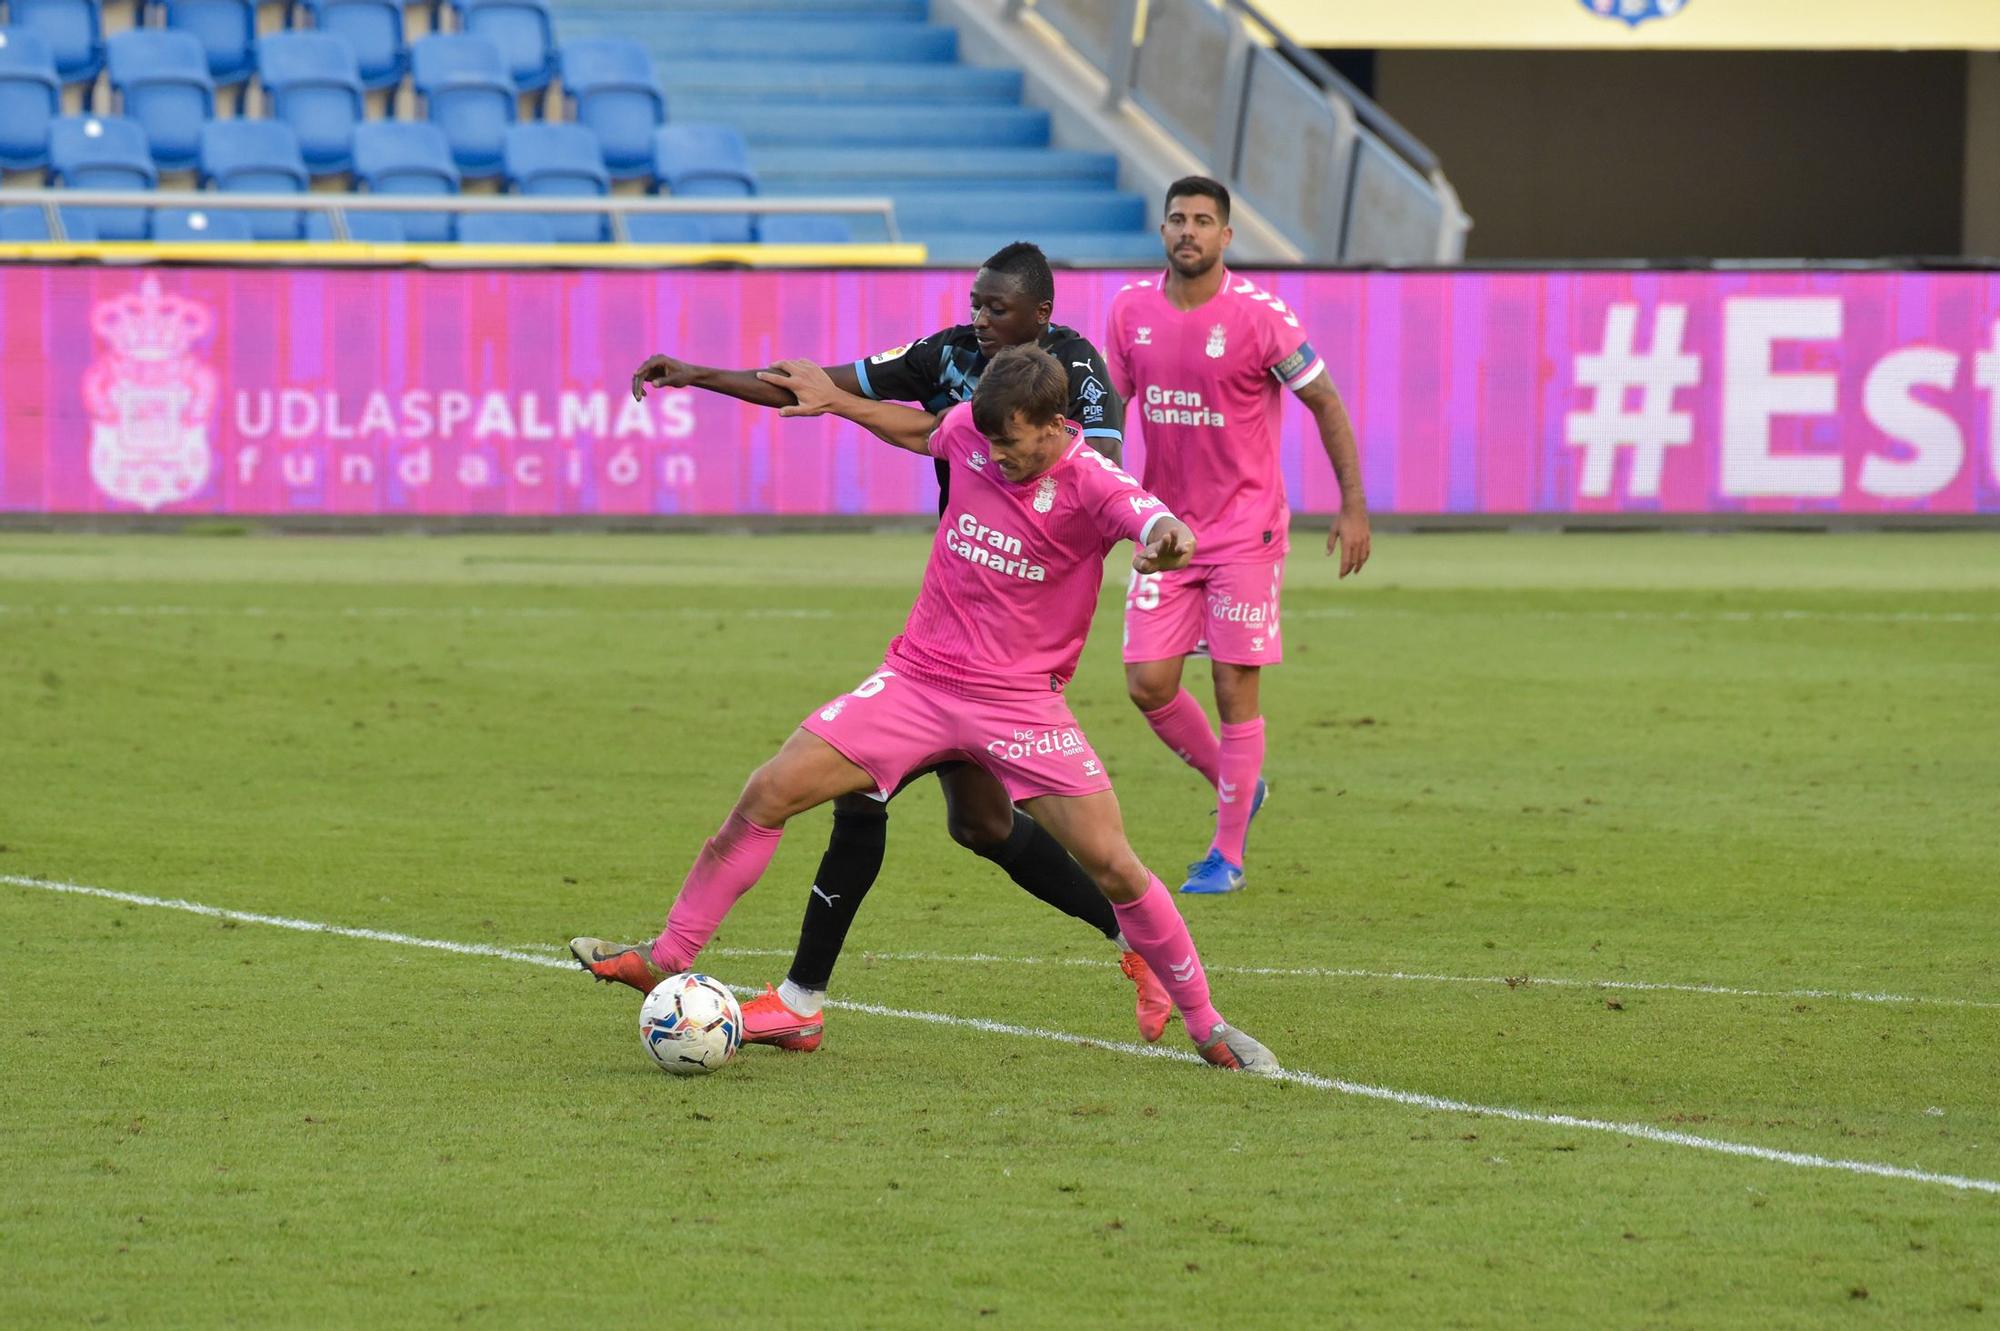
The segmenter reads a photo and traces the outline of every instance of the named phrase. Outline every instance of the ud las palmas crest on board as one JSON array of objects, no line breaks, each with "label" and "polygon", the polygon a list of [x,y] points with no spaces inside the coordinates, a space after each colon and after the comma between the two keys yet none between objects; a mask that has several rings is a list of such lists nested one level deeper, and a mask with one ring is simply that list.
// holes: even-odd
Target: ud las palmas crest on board
[{"label": "ud las palmas crest on board", "polygon": [[1619,20],[1634,27],[1650,19],[1670,19],[1687,6],[1688,0],[1579,0],[1585,9],[1597,16]]},{"label": "ud las palmas crest on board", "polygon": [[163,292],[157,278],[148,274],[137,292],[98,302],[90,315],[91,328],[109,350],[83,374],[82,394],[91,417],[90,471],[95,484],[109,498],[150,511],[194,497],[209,480],[212,464],[207,425],[217,397],[217,374],[193,355],[195,344],[214,327],[213,311],[199,302]]}]

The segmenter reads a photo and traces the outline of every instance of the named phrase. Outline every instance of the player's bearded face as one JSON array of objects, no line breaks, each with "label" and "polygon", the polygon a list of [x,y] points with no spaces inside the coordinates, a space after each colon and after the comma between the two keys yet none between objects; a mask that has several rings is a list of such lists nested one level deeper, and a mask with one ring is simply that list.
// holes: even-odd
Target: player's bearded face
[{"label": "player's bearded face", "polygon": [[1198,197],[1172,199],[1167,215],[1160,228],[1169,263],[1178,274],[1187,278],[1199,277],[1211,270],[1221,259],[1232,233],[1219,217],[1213,200]]},{"label": "player's bearded face", "polygon": [[1067,441],[1067,434],[1060,417],[1041,425],[1031,423],[1017,410],[1010,416],[1005,434],[986,436],[994,463],[1010,482],[1018,483],[1035,478],[1056,464]]}]

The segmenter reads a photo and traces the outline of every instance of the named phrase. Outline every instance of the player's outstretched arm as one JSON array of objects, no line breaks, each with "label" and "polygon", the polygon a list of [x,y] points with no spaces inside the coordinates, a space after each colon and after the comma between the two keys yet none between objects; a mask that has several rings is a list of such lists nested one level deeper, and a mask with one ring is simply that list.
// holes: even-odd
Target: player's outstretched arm
[{"label": "player's outstretched arm", "polygon": [[1145,542],[1135,553],[1133,564],[1136,571],[1147,574],[1184,568],[1190,562],[1196,543],[1194,532],[1177,518],[1162,516],[1152,523]]},{"label": "player's outstretched arm", "polygon": [[1333,468],[1342,493],[1342,509],[1327,537],[1327,554],[1340,553],[1339,578],[1361,571],[1371,552],[1370,524],[1355,436],[1343,404],[1329,377],[1324,372],[1298,390],[1298,398],[1314,415],[1321,441]]},{"label": "player's outstretched arm", "polygon": [[762,382],[784,392],[792,403],[779,409],[782,416],[791,417],[833,414],[857,423],[892,446],[928,455],[930,437],[937,424],[937,416],[908,406],[866,398],[840,386],[837,378],[841,366],[831,371],[805,359],[787,359],[756,375]]},{"label": "player's outstretched arm", "polygon": [[[632,377],[632,393],[635,400],[643,399],[649,386],[665,388],[697,388],[735,398],[755,405],[780,408],[792,405],[796,401],[790,392],[765,381],[757,371],[732,371],[697,365],[663,354],[657,354],[644,361]],[[846,393],[858,393],[859,384],[852,365],[840,365],[829,372],[835,385]]]}]

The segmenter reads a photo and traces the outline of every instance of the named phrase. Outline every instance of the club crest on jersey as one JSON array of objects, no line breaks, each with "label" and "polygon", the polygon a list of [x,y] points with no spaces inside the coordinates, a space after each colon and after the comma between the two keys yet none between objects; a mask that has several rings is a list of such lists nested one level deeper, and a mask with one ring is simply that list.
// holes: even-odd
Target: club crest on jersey
[{"label": "club crest on jersey", "polygon": [[1633,28],[1650,19],[1664,19],[1673,17],[1685,7],[1689,0],[1580,0],[1586,9],[1597,16],[1622,21]]},{"label": "club crest on jersey", "polygon": [[1211,358],[1220,358],[1226,353],[1226,327],[1220,323],[1210,329],[1205,349],[1206,355]]},{"label": "club crest on jersey", "polygon": [[1052,476],[1044,476],[1038,484],[1033,501],[1033,508],[1038,513],[1047,514],[1053,509],[1057,491],[1057,480]]},{"label": "club crest on jersey", "polygon": [[1134,340],[1136,345],[1151,345],[1152,337],[1152,329],[1148,326],[1140,326],[1136,329]]}]

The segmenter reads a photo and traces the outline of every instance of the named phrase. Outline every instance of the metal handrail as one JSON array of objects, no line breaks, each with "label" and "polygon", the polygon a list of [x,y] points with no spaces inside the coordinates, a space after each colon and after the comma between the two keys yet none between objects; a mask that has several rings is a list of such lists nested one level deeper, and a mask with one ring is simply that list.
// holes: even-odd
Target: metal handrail
[{"label": "metal handrail", "polygon": [[60,215],[63,206],[185,209],[201,211],[311,211],[329,213],[335,241],[349,240],[344,212],[413,212],[575,214],[610,213],[614,243],[628,243],[625,214],[808,214],[847,213],[883,217],[891,244],[901,242],[893,200],[885,196],[847,196],[836,198],[676,198],[641,196],[550,197],[509,195],[264,194],[177,190],[135,191],[35,188],[0,188],[0,205],[41,206],[54,240],[67,240]]},{"label": "metal handrail", "polygon": [[1369,96],[1313,51],[1298,45],[1247,0],[1222,0],[1225,4],[1259,26],[1270,39],[1273,47],[1296,67],[1309,76],[1324,90],[1335,93],[1351,106],[1358,120],[1428,177],[1440,172],[1440,162],[1431,151]]},{"label": "metal handrail", "polygon": [[[1429,178],[1441,173],[1440,162],[1429,149],[1376,102],[1312,50],[1299,46],[1248,0],[1216,0],[1225,8],[1264,31],[1272,47],[1325,91],[1348,103],[1358,120]],[[1126,47],[1113,52],[1114,68],[1107,73],[1109,100],[1114,104],[1128,94],[1144,34],[1140,32]],[[1103,0],[1116,6],[1124,30],[1131,31],[1138,17],[1138,0]],[[1017,21],[1030,6],[1030,0],[1004,0],[1002,12],[1009,21]],[[1219,108],[1227,115],[1229,108]]]},{"label": "metal handrail", "polygon": [[[1294,42],[1249,0],[1195,0],[1226,31],[1227,51],[1222,60],[1221,82],[1214,91],[1213,153],[1201,153],[1223,183],[1238,186],[1243,178],[1244,133],[1251,113],[1253,50],[1267,44],[1274,62],[1296,72],[1306,96],[1322,98],[1348,150],[1343,200],[1326,226],[1290,230],[1291,238],[1310,256],[1337,260],[1351,257],[1349,208],[1362,146],[1375,145],[1415,174],[1437,203],[1441,222],[1430,240],[1428,260],[1447,264],[1462,256],[1464,233],[1469,223],[1437,158],[1419,139],[1320,56]],[[1104,108],[1115,113],[1131,96],[1144,95],[1139,85],[1140,56],[1151,33],[1156,11],[1148,9],[1141,23],[1141,0],[1094,0],[1088,14],[1093,23],[1090,46],[1108,38],[1107,49],[1084,51],[1066,26],[1065,14],[1041,15],[1058,37],[1105,77]],[[997,0],[1001,18],[1016,23],[1038,5],[1033,0]],[[1180,131],[1201,135],[1202,130],[1181,124]]]}]

